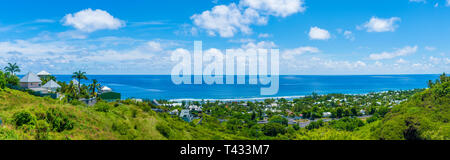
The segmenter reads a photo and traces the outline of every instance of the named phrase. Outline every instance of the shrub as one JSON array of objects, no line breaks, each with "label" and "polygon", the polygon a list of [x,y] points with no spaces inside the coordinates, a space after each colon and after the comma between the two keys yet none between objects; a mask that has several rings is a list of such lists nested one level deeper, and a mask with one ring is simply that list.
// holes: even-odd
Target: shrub
[{"label": "shrub", "polygon": [[54,108],[49,108],[46,113],[46,121],[51,125],[53,130],[59,132],[63,132],[61,131],[73,129],[74,125],[74,124],[70,119],[69,121],[69,117],[58,109]]},{"label": "shrub", "polygon": [[346,117],[339,120],[332,121],[330,122],[330,126],[334,128],[339,130],[354,131],[355,129],[364,125],[364,122],[361,120],[357,118],[350,118]]},{"label": "shrub", "polygon": [[19,127],[23,125],[34,125],[34,124],[36,120],[35,116],[30,113],[31,112],[25,111],[21,111],[14,114],[14,121],[17,127],[18,125]]},{"label": "shrub", "polygon": [[111,109],[110,105],[109,105],[105,103],[97,103],[94,107],[96,111],[101,112],[109,112]]},{"label": "shrub", "polygon": [[375,116],[372,116],[366,119],[367,124],[368,123],[371,123],[377,121],[378,120],[378,116],[377,115],[373,115]]},{"label": "shrub", "polygon": [[277,136],[278,134],[282,134],[286,133],[286,130],[284,126],[278,123],[268,123],[264,125],[262,129],[263,133],[267,136]]},{"label": "shrub", "polygon": [[4,73],[0,71],[0,89],[4,89],[5,88],[7,83],[5,74]]},{"label": "shrub", "polygon": [[37,134],[36,135],[36,139],[40,140],[44,140],[48,139],[48,133],[50,130],[51,129],[49,124],[44,120],[38,120],[36,123],[36,130]]},{"label": "shrub", "polygon": [[321,120],[317,120],[319,121],[312,122],[306,126],[306,129],[310,130],[315,129],[317,129],[323,126],[324,126],[324,122]]},{"label": "shrub", "polygon": [[112,130],[117,132],[122,135],[126,135],[128,134],[128,130],[129,130],[132,128],[128,125],[129,124],[123,121],[119,121],[121,122],[114,122],[112,126]]},{"label": "shrub", "polygon": [[171,135],[171,129],[166,125],[159,123],[156,125],[156,128],[164,137],[169,138]]},{"label": "shrub", "polygon": [[270,118],[269,122],[272,123],[278,123],[283,125],[286,126],[288,125],[288,121],[287,119],[280,116],[274,116]]}]

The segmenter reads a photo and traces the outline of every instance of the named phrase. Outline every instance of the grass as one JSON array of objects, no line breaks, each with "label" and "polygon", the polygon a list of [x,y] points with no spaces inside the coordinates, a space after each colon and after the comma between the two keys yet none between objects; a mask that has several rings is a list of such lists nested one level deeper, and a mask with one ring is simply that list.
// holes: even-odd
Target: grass
[{"label": "grass", "polygon": [[[0,127],[0,139],[20,139],[29,140],[36,139],[77,140],[126,140],[130,139],[137,140],[191,139],[241,139],[241,137],[226,134],[205,128],[201,126],[190,125],[182,121],[178,118],[163,114],[161,115],[149,110],[144,111],[140,106],[123,104],[115,105],[112,103],[101,102],[92,107],[88,107],[81,105],[77,106],[65,103],[49,98],[36,97],[24,92],[8,89],[0,91],[0,113],[3,123]],[[38,128],[42,126],[34,124],[16,126],[14,115],[20,112],[30,112],[37,121],[41,120],[41,124],[49,123],[49,110],[54,110],[58,113],[57,117],[67,117],[69,123],[73,123],[73,128],[60,131],[44,128],[44,133]],[[157,129],[157,126],[164,126],[167,130]],[[50,124],[51,128],[56,125]]]}]

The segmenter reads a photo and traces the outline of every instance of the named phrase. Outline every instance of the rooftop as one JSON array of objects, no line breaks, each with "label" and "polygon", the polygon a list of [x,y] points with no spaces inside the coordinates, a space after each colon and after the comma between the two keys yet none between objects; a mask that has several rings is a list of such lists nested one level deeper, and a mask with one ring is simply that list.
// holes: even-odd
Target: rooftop
[{"label": "rooftop", "polygon": [[20,82],[27,83],[31,83],[33,82],[40,83],[42,82],[39,77],[34,74],[35,73],[29,72],[21,79],[20,78]]}]

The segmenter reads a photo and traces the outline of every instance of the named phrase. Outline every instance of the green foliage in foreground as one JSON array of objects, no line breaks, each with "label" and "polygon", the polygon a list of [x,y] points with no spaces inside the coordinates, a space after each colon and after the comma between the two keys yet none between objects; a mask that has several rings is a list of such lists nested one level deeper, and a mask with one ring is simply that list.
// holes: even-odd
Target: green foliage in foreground
[{"label": "green foliage in foreground", "polygon": [[5,139],[58,139],[62,140],[79,139],[97,139],[101,140],[106,139],[198,139],[246,139],[242,137],[212,130],[204,126],[191,125],[181,120],[177,117],[172,117],[166,114],[158,114],[149,109],[147,105],[139,104],[125,104],[100,102],[96,105],[92,107],[88,107],[81,105],[76,106],[71,104],[49,98],[36,97],[25,92],[5,88],[0,94],[0,116],[4,123],[0,127],[0,140]]}]

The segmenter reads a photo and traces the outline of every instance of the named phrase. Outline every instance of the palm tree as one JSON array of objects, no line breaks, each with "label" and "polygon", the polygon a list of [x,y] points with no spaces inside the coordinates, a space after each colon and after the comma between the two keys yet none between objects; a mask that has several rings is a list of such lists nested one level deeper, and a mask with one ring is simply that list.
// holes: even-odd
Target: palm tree
[{"label": "palm tree", "polygon": [[56,77],[51,75],[47,75],[49,76],[45,76],[41,78],[40,78],[42,82],[42,84],[46,84],[47,82],[52,81],[50,80],[56,81]]},{"label": "palm tree", "polygon": [[100,90],[100,85],[96,79],[93,79],[92,82],[93,83],[89,85],[89,90],[93,91],[91,92],[92,96],[94,96],[95,98],[96,94],[96,89],[97,91]]},{"label": "palm tree", "polygon": [[81,81],[82,79],[87,80],[89,79],[86,77],[86,72],[82,72],[81,70],[77,72],[75,72],[73,73],[72,78],[76,78],[77,79],[79,83],[78,84],[78,89],[82,90],[81,89]]},{"label": "palm tree", "polygon": [[21,71],[18,65],[15,63],[13,64],[9,63],[7,64],[9,65],[4,68],[6,72],[8,72],[14,75],[15,75],[15,72],[19,72]]}]

